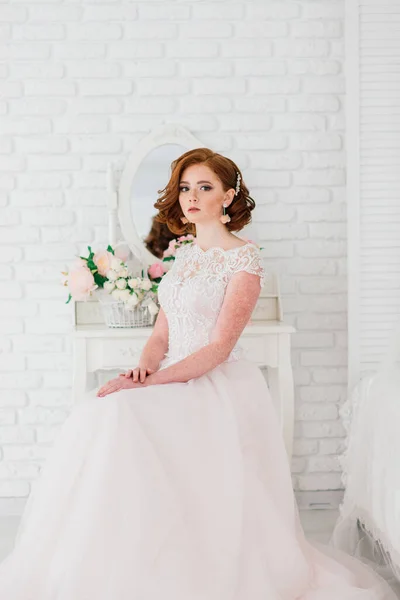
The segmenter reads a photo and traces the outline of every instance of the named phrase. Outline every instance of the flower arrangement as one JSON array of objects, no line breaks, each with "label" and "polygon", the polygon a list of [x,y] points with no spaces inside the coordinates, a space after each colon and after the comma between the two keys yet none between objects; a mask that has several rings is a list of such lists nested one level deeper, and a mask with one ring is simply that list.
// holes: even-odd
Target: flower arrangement
[{"label": "flower arrangement", "polygon": [[107,293],[117,302],[123,302],[126,309],[133,309],[140,306],[147,306],[151,315],[155,314],[160,310],[155,300],[158,284],[147,278],[141,277],[133,276],[126,265],[127,254],[119,249],[114,249],[110,244],[106,250],[101,250],[95,253],[89,245],[88,247],[89,255],[79,257],[68,271],[63,272],[64,280],[63,285],[68,287],[69,295],[66,304],[72,299],[86,301],[94,292],[103,290]]}]

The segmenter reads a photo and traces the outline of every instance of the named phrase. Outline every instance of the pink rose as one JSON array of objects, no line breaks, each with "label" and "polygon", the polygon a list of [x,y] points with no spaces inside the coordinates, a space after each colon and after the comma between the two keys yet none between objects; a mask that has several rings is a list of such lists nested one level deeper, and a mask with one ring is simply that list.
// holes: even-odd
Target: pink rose
[{"label": "pink rose", "polygon": [[163,276],[166,272],[164,263],[155,262],[149,267],[148,272],[149,276],[153,279],[155,279]]},{"label": "pink rose", "polygon": [[107,272],[110,268],[111,261],[114,257],[113,254],[107,251],[99,251],[94,255],[93,260],[97,267],[100,275],[105,276]]},{"label": "pink rose", "polygon": [[86,301],[90,295],[97,287],[95,283],[93,275],[87,267],[81,266],[70,271],[68,278],[68,285],[69,291],[73,299]]}]

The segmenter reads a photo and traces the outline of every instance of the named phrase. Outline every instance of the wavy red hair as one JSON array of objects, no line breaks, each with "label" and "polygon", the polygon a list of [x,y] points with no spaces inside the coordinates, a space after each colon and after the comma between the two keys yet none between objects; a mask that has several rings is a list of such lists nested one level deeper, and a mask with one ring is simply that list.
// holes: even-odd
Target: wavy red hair
[{"label": "wavy red hair", "polygon": [[229,231],[239,231],[246,225],[251,222],[251,212],[255,207],[255,202],[249,195],[249,191],[244,183],[242,174],[236,164],[230,159],[207,148],[198,148],[185,152],[171,163],[171,177],[165,188],[157,191],[161,195],[153,205],[159,212],[153,219],[158,222],[167,224],[168,228],[175,234],[196,233],[195,224],[190,223],[184,224],[180,218],[184,216],[179,202],[179,185],[183,171],[188,167],[195,164],[204,164],[212,170],[221,182],[224,192],[231,188],[236,189],[237,173],[241,174],[240,191],[234,198],[230,206],[226,208],[226,213],[231,217],[231,221],[225,224]]}]

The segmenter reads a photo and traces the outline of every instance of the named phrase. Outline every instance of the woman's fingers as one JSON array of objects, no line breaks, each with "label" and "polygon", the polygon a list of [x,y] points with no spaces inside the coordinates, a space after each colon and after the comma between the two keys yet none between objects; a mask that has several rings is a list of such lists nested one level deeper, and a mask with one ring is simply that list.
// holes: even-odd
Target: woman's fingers
[{"label": "woman's fingers", "polygon": [[132,375],[133,372],[130,368],[130,371],[129,369],[125,375],[126,378],[130,378]]}]

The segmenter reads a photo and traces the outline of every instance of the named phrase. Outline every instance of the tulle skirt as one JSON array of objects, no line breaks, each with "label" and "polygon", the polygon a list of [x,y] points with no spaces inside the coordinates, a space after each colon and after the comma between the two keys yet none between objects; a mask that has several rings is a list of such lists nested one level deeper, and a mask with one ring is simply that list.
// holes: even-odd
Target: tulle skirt
[{"label": "tulle skirt", "polygon": [[19,528],[14,548],[0,565],[0,600],[392,600],[396,598],[390,587],[367,566],[334,548],[305,540],[293,492],[289,464],[280,428],[268,387],[260,370],[251,362],[240,359],[222,364],[206,374],[186,383],[174,383],[124,390],[98,399],[95,390],[84,396],[73,408],[58,434],[51,452],[29,497]]}]

